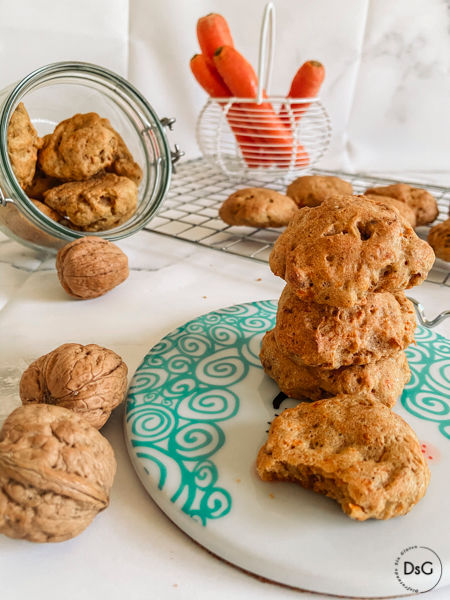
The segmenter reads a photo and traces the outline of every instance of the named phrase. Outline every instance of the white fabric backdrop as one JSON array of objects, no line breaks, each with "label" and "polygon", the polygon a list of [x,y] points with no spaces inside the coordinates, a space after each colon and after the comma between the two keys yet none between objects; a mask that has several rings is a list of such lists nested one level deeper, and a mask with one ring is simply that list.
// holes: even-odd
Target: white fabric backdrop
[{"label": "white fabric backdrop", "polygon": [[[330,149],[321,166],[369,171],[384,170],[448,170],[450,163],[450,13],[448,0],[314,0],[277,0],[277,41],[272,92],[286,93],[294,72],[304,60],[315,58],[325,63],[327,75],[321,96],[332,118],[334,134]],[[206,96],[193,79],[188,66],[189,59],[198,49],[195,33],[196,18],[209,12],[222,12],[229,22],[238,48],[256,65],[260,23],[265,0],[189,0],[58,0],[0,0],[0,86],[4,87],[42,64],[60,60],[86,60],[106,66],[126,76],[143,91],[161,116],[177,116],[177,127],[171,136],[191,157],[199,154],[194,137],[195,121]]]}]

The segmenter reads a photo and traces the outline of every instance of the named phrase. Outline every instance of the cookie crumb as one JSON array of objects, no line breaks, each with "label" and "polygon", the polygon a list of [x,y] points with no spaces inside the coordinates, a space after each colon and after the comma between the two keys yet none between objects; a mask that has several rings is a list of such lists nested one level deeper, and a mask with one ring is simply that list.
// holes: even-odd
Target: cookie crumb
[{"label": "cookie crumb", "polygon": [[269,496],[272,500],[273,499],[275,498],[274,494],[270,493],[269,492]]},{"label": "cookie crumb", "polygon": [[240,478],[236,478],[235,482],[236,481],[238,483],[242,482],[241,481],[241,479]]},{"label": "cookie crumb", "polygon": [[202,296],[203,299],[206,299],[208,297],[206,296]]},{"label": "cookie crumb", "polygon": [[256,280],[257,282],[262,281],[262,278],[257,278]]}]

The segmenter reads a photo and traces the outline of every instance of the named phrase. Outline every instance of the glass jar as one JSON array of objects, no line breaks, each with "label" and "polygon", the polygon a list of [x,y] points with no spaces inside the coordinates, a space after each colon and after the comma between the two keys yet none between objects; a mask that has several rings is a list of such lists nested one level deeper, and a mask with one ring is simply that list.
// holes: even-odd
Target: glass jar
[{"label": "glass jar", "polygon": [[[142,229],[156,213],[168,190],[173,164],[182,154],[177,147],[171,152],[164,127],[171,127],[174,119],[159,119],[155,111],[138,90],[120,76],[99,66],[78,62],[60,62],[39,68],[17,83],[0,92],[0,228],[9,236],[20,242],[33,247],[57,249],[66,243],[84,235],[97,236],[113,241],[126,237]],[[137,211],[127,222],[107,231],[85,233],[73,230],[49,218],[34,205],[20,186],[12,169],[8,154],[7,134],[9,121],[19,102],[23,102],[40,137],[52,132],[59,122],[78,113],[96,112],[102,117],[108,119],[124,140],[135,160],[143,169],[143,177],[139,188]]]}]

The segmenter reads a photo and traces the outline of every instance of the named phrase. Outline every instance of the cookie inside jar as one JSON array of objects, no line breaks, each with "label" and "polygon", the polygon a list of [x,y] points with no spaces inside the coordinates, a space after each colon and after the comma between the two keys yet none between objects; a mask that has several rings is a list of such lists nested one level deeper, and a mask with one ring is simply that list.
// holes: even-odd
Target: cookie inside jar
[{"label": "cookie inside jar", "polygon": [[111,230],[129,220],[135,214],[138,204],[138,187],[142,181],[143,171],[119,133],[107,118],[103,118],[96,112],[78,113],[58,123],[53,131],[40,138],[22,101],[12,115],[8,132],[8,150],[12,168],[22,188],[36,207],[49,218],[71,229],[90,232]]}]

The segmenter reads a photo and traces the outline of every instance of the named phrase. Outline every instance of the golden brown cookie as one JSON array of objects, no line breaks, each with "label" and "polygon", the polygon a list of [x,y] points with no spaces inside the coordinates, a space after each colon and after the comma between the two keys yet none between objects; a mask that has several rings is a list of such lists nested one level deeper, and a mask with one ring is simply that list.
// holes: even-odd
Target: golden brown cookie
[{"label": "golden brown cookie", "polygon": [[264,481],[280,480],[296,482],[302,486],[335,499],[352,519],[363,521],[370,518],[386,519],[405,514],[424,496],[430,479],[430,473],[415,433],[405,421],[370,394],[362,393],[353,395],[340,395],[333,398],[310,403],[300,403],[297,407],[286,410],[272,422],[266,444],[260,449],[257,459],[257,472]]},{"label": "golden brown cookie", "polygon": [[395,198],[391,197],[373,194],[367,194],[366,192],[365,196],[376,202],[385,204],[396,209],[399,213],[407,222],[412,228],[416,227],[417,221],[416,216],[416,212],[407,204]]},{"label": "golden brown cookie", "polygon": [[254,227],[281,227],[287,225],[290,220],[298,211],[294,202],[288,197],[273,190],[262,188],[245,188],[237,191],[230,195],[225,201],[219,211],[220,218],[226,223],[230,225],[242,225]]},{"label": "golden brown cookie", "polygon": [[368,293],[383,291],[395,292],[418,285],[424,280],[434,261],[434,255],[430,246],[417,237],[413,229],[399,216],[398,212],[382,204],[377,204],[363,196],[336,196],[326,200],[318,207],[305,207],[300,210],[277,240],[270,255],[270,266],[274,274],[284,279],[302,300],[323,303],[335,306],[348,307],[365,302]]},{"label": "golden brown cookie", "polygon": [[59,123],[52,134],[45,136],[43,146],[39,153],[39,165],[43,172],[49,176],[68,181],[82,181],[90,178],[111,165],[117,156],[118,146],[117,136],[106,119],[101,119],[97,113],[76,114],[76,115]]},{"label": "golden brown cookie", "polygon": [[278,346],[297,364],[332,369],[347,365],[364,364],[397,353],[413,342],[416,323],[414,307],[402,292],[394,294],[383,292],[369,294],[364,304],[348,308],[340,308],[312,302],[302,302],[287,284],[282,293],[278,305],[276,326],[274,331]]},{"label": "golden brown cookie", "polygon": [[370,195],[378,195],[391,197],[407,204],[415,211],[416,217],[416,226],[428,224],[435,220],[438,215],[439,211],[435,198],[427,191],[420,188],[416,188],[404,183],[399,183],[390,185],[371,188],[367,189],[365,194]]},{"label": "golden brown cookie", "polygon": [[8,153],[12,168],[17,179],[21,187],[25,188],[31,184],[35,173],[37,160],[38,151],[42,144],[42,142],[30,120],[29,116],[23,103],[19,103],[12,115],[9,123],[7,136],[8,142]]},{"label": "golden brown cookie", "polygon": [[75,225],[86,231],[102,231],[116,226],[118,220],[136,210],[138,192],[136,184],[126,177],[120,177],[112,173],[106,173],[82,182],[69,182],[47,191],[44,195],[46,204],[52,208]]},{"label": "golden brown cookie", "polygon": [[343,367],[336,369],[324,369],[316,367],[301,366],[292,361],[290,357],[283,353],[278,346],[275,338],[274,329],[265,334],[262,343],[260,357],[265,373],[277,383],[281,391],[291,398],[301,400],[305,398],[316,400],[327,398],[340,394],[354,394],[360,392],[371,392],[386,406],[392,407],[402,392],[404,385],[409,381],[410,372],[404,351],[399,351],[391,356],[377,360],[368,364]]},{"label": "golden brown cookie", "polygon": [[337,194],[353,194],[353,188],[351,183],[334,176],[314,175],[300,176],[287,187],[286,195],[293,199],[298,207],[309,206],[311,207],[320,205],[324,199]]},{"label": "golden brown cookie", "polygon": [[58,222],[62,219],[61,218],[58,213],[44,203],[39,200],[34,199],[30,198],[31,202],[43,213],[48,217],[53,220],[57,222]]},{"label": "golden brown cookie", "polygon": [[428,242],[434,250],[436,256],[442,260],[450,262],[450,219],[447,220],[431,228],[428,234]]}]

